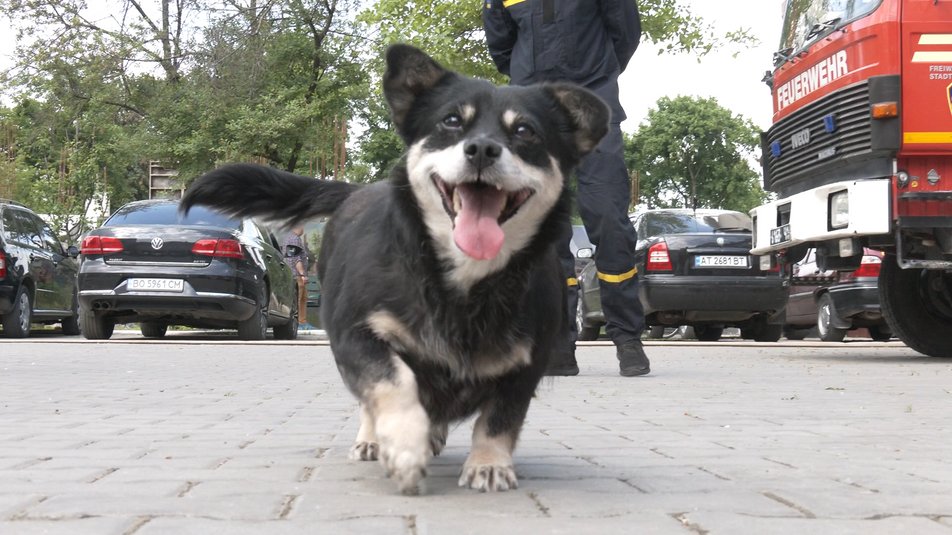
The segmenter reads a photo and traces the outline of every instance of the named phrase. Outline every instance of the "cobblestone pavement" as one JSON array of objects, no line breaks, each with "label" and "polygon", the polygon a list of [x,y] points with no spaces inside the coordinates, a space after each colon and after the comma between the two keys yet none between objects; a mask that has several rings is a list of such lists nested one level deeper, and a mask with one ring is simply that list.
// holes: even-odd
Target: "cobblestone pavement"
[{"label": "cobblestone pavement", "polygon": [[0,341],[0,534],[196,534],[229,533],[481,534],[485,533],[790,534],[952,534],[952,360],[925,358],[897,343],[784,344],[668,342],[648,345],[654,373],[644,378],[619,378],[611,346],[591,345],[579,348],[581,376],[545,380],[532,407],[515,457],[521,487],[508,493],[482,494],[456,487],[458,471],[467,454],[471,421],[452,430],[446,451],[432,462],[425,497],[401,497],[378,464],[346,461],[346,453],[357,430],[356,404],[342,386],[327,346],[314,341],[248,344],[225,340],[201,343],[175,337],[151,344],[123,336],[104,344],[52,337],[23,342]]}]

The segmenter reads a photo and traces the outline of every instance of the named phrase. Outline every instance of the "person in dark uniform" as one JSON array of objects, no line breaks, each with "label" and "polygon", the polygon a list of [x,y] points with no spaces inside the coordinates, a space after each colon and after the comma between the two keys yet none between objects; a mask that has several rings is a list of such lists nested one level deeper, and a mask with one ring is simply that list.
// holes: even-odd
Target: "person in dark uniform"
[{"label": "person in dark uniform", "polygon": [[[500,72],[509,76],[512,84],[521,85],[550,81],[570,81],[585,87],[601,97],[611,107],[612,117],[608,133],[595,150],[583,159],[577,171],[577,206],[587,232],[596,249],[595,259],[607,332],[615,344],[622,376],[646,375],[651,367],[640,340],[644,325],[644,312],[638,296],[638,276],[634,263],[636,233],[628,218],[630,180],[623,155],[623,142],[620,124],[626,117],[619,100],[618,79],[639,44],[641,32],[640,18],[635,0],[483,0],[483,22],[489,51]],[[559,253],[568,286],[566,341],[554,357],[548,375],[577,375],[578,369],[575,354],[576,327],[574,319],[578,296],[573,257],[568,245],[572,235],[571,221],[566,219]]]}]

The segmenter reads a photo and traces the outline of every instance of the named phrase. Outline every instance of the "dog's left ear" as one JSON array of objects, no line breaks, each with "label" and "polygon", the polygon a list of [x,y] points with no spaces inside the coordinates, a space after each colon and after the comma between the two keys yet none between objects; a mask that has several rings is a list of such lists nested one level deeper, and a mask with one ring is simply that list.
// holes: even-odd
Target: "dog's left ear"
[{"label": "dog's left ear", "polygon": [[545,84],[544,89],[549,91],[568,116],[575,130],[575,141],[581,157],[593,150],[607,133],[611,114],[609,107],[602,99],[590,91],[574,84],[561,83]]},{"label": "dog's left ear", "polygon": [[398,131],[402,133],[405,120],[416,98],[438,84],[449,72],[441,66],[429,56],[420,50],[408,45],[399,44],[389,47],[386,55],[387,67],[384,77],[383,84],[384,94],[391,110],[392,119]]}]

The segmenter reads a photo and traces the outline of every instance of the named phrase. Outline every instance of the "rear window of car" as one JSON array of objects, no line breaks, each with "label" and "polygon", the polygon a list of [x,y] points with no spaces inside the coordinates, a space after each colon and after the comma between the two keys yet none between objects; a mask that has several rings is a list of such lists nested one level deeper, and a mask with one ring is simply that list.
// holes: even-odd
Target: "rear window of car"
[{"label": "rear window of car", "polygon": [[659,212],[647,215],[647,231],[650,236],[655,236],[667,234],[690,233],[711,233],[717,231],[751,231],[751,221],[748,215],[738,212],[726,212],[713,214],[707,213],[685,213]]},{"label": "rear window of car", "polygon": [[178,205],[173,203],[159,203],[155,204],[141,203],[134,203],[122,207],[105,222],[102,226],[149,225],[181,225],[212,226],[236,229],[240,228],[240,220],[229,217],[201,206],[192,207],[186,216],[180,215]]}]

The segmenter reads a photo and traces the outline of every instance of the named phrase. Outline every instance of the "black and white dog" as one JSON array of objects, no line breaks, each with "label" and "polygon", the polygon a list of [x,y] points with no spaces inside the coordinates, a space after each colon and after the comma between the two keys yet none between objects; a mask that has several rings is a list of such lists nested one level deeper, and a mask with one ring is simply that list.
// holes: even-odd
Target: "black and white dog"
[{"label": "black and white dog", "polygon": [[442,450],[450,423],[477,413],[470,452],[458,484],[485,491],[504,491],[518,486],[511,458],[532,397],[566,318],[563,279],[554,250],[560,224],[569,216],[567,177],[580,158],[593,149],[608,130],[609,109],[596,95],[571,84],[554,84],[526,87],[500,87],[448,71],[421,51],[402,44],[388,49],[384,88],[394,124],[409,150],[388,181],[364,186],[306,178],[258,165],[228,165],[202,176],[190,187],[181,204],[183,210],[200,203],[234,215],[280,219],[291,225],[316,216],[329,215],[318,265],[324,298],[323,319],[340,374],[360,403],[361,424],[350,458],[380,461],[404,494],[420,493],[428,459]]}]

